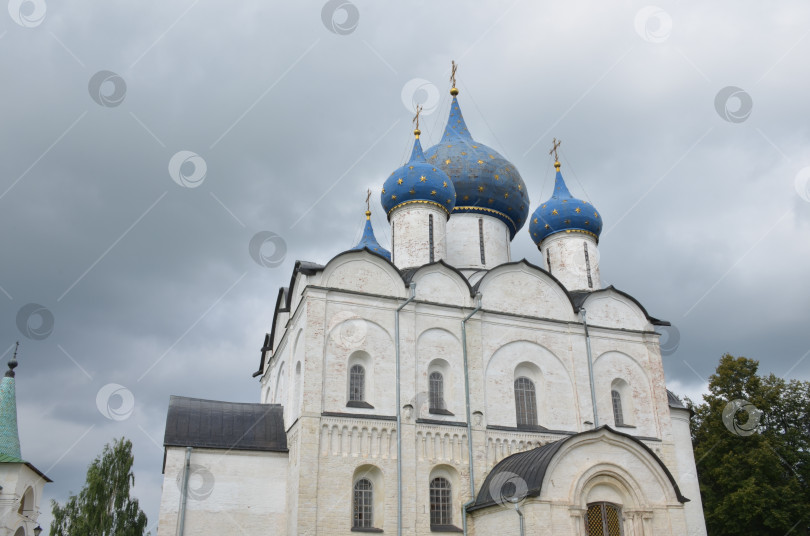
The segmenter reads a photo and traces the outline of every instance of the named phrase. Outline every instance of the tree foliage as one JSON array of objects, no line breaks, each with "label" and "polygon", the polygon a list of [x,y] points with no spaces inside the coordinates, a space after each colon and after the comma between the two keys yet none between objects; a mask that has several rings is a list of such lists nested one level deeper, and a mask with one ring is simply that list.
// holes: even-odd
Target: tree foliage
[{"label": "tree foliage", "polygon": [[[709,534],[719,536],[746,534],[779,535],[789,534],[799,536],[810,534],[810,396],[810,382],[787,381],[774,375],[759,376],[757,372],[759,363],[755,360],[726,354],[721,359],[715,373],[710,377],[709,391],[702,404],[689,403],[695,414],[691,430],[705,516]],[[754,405],[738,411],[731,404],[735,400],[744,400]],[[761,411],[758,427],[749,425],[757,422],[757,410]]]},{"label": "tree foliage", "polygon": [[88,468],[85,485],[78,495],[71,495],[63,507],[55,501],[51,501],[53,520],[50,527],[50,535],[55,536],[143,536],[147,526],[147,518],[139,506],[138,500],[130,497],[130,486],[134,484],[132,444],[129,440],[122,438],[104,446],[102,454],[95,459]]}]

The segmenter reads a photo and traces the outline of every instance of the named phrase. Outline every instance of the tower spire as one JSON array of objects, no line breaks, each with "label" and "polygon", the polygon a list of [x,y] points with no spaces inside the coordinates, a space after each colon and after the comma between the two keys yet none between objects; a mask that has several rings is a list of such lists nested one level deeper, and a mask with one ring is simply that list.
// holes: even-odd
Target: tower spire
[{"label": "tower spire", "polygon": [[450,79],[452,87],[450,91],[451,95],[455,97],[459,93],[456,87],[456,74],[458,66],[453,59],[451,62],[451,72]]},{"label": "tower spire", "polygon": [[16,397],[15,374],[14,370],[17,366],[17,353],[20,342],[16,342],[14,353],[8,364],[9,369],[0,381],[0,455],[4,455],[15,458],[21,461],[21,455],[17,421]]},{"label": "tower spire", "polygon": [[420,115],[422,111],[423,107],[417,104],[416,109],[415,115],[412,121],[415,125],[414,136],[415,134],[416,139],[419,139],[421,132],[419,128],[419,123]]}]

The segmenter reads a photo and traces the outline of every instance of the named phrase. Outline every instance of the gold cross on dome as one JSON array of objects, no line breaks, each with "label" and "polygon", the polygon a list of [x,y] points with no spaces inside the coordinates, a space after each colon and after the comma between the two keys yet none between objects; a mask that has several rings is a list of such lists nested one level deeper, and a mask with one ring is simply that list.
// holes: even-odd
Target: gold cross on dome
[{"label": "gold cross on dome", "polygon": [[550,156],[553,153],[555,160],[556,161],[558,161],[558,148],[561,144],[561,141],[558,141],[555,137],[553,140],[553,146],[549,153]]},{"label": "gold cross on dome", "polygon": [[372,193],[370,189],[368,189],[367,192],[366,203],[367,207],[367,211],[370,211],[370,201],[371,193]]},{"label": "gold cross on dome", "polygon": [[415,115],[411,122],[415,124],[415,129],[419,131],[419,121],[420,115],[423,109],[422,105],[417,104],[416,106],[416,110]]},{"label": "gold cross on dome", "polygon": [[456,87],[456,73],[458,66],[455,62],[455,60],[451,61],[451,72],[450,79],[452,86],[450,87]]}]

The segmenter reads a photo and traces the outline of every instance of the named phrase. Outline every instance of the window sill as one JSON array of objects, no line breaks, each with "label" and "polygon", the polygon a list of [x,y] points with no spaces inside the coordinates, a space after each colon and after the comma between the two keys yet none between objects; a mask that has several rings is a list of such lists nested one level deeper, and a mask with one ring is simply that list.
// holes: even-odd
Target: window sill
[{"label": "window sill", "polygon": [[385,532],[381,529],[377,528],[375,528],[351,527],[351,531],[354,532],[377,533],[381,533]]},{"label": "window sill", "polygon": [[453,416],[455,414],[446,409],[434,408],[430,408],[429,411],[430,415],[431,414]]},{"label": "window sill", "polygon": [[463,533],[463,530],[453,525],[431,525],[431,532],[446,532],[459,533]]},{"label": "window sill", "polygon": [[615,427],[620,428],[624,428],[635,429],[636,427],[637,426],[626,424],[615,424]]},{"label": "window sill", "polygon": [[374,409],[374,406],[373,406],[367,402],[363,401],[348,401],[346,405],[346,407],[356,408],[373,409]]}]

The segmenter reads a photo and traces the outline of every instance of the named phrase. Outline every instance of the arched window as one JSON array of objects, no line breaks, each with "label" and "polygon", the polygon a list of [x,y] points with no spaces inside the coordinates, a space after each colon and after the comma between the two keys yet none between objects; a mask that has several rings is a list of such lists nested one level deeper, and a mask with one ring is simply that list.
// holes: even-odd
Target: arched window
[{"label": "arched window", "polygon": [[441,525],[452,525],[452,491],[450,483],[446,478],[438,477],[431,480],[430,485],[430,522],[432,526]]},{"label": "arched window", "polygon": [[446,410],[444,399],[444,382],[442,374],[439,372],[432,372],[429,377],[429,412],[436,412],[436,410]]},{"label": "arched window", "polygon": [[537,405],[536,401],[535,384],[528,378],[524,377],[520,377],[515,380],[514,385],[516,409],[516,418],[518,426],[537,426]]},{"label": "arched window", "polygon": [[585,520],[587,536],[622,536],[622,527],[620,511],[618,506],[610,503],[603,502],[589,504]]},{"label": "arched window", "polygon": [[614,422],[616,426],[623,426],[624,424],[623,414],[622,407],[621,394],[615,389],[611,391],[612,403],[614,418]]},{"label": "arched window", "polygon": [[372,483],[366,479],[359,479],[354,486],[353,509],[353,528],[373,528],[373,490]]},{"label": "arched window", "polygon": [[352,401],[360,402],[365,400],[365,369],[360,365],[355,365],[350,368],[349,389],[349,400]]}]

